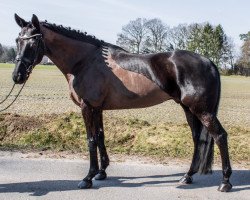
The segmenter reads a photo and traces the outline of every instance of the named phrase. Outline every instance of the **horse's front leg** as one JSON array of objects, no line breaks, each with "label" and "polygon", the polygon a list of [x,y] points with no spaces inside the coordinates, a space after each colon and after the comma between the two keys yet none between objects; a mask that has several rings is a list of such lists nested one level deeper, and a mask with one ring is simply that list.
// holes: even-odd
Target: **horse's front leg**
[{"label": "horse's front leg", "polygon": [[84,105],[82,109],[82,113],[86,128],[87,134],[88,145],[90,157],[90,166],[89,171],[87,175],[78,185],[78,187],[82,189],[91,188],[92,186],[92,180],[98,172],[99,170],[98,164],[97,149],[97,140],[98,132],[100,129],[97,122],[98,118],[95,115],[96,113],[94,108],[88,105]]},{"label": "horse's front leg", "polygon": [[109,164],[109,158],[106,150],[104,138],[103,120],[102,114],[102,110],[99,110],[97,113],[99,120],[99,125],[100,129],[98,135],[98,141],[97,143],[100,155],[100,168],[99,172],[95,177],[96,180],[102,180],[106,179],[107,175],[105,171]]}]

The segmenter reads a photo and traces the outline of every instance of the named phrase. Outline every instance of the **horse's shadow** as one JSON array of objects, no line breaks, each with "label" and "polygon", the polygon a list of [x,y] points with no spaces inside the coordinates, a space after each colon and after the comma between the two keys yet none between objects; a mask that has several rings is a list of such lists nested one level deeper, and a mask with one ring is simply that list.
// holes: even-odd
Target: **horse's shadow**
[{"label": "horse's shadow", "polygon": [[[181,185],[177,186],[177,188],[184,189],[194,189],[198,188],[215,187],[219,186],[220,183],[222,179],[222,174],[221,170],[215,170],[211,176],[209,175],[202,176],[198,175],[195,175],[194,178],[193,184],[185,185]],[[232,182],[233,188],[231,192],[236,192],[244,190],[250,190],[250,170],[234,170],[232,175],[230,179],[231,184]]]},{"label": "horse's shadow", "polygon": [[[124,187],[128,188],[139,187],[168,187],[169,185],[173,186],[173,185],[180,189],[191,189],[211,187],[218,186],[220,182],[221,175],[221,171],[215,170],[211,176],[206,176],[194,175],[194,183],[190,185],[182,185],[178,184],[179,178],[185,174],[183,173],[164,175],[140,176],[125,177],[111,176],[105,181],[94,181],[94,185],[93,189],[96,189],[108,187]],[[78,190],[77,185],[79,182],[79,180],[41,180],[43,181],[25,182],[12,183],[4,184],[0,184],[0,193],[29,193],[33,196],[42,196],[47,194],[50,192],[65,191],[69,191]],[[234,170],[231,180],[234,187],[232,191],[233,192],[244,190],[250,190],[250,170]],[[136,179],[140,179],[139,181]]]}]

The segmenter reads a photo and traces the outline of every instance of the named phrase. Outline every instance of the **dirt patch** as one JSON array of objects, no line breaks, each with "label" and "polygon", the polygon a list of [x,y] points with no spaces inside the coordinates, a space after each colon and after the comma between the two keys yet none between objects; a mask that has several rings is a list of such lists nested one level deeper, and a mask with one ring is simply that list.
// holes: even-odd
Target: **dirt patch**
[{"label": "dirt patch", "polygon": [[5,124],[4,125],[8,126],[7,131],[8,132],[12,132],[14,133],[22,131],[28,131],[32,129],[37,128],[41,126],[41,122],[43,122],[44,121],[36,117],[25,116],[21,116],[16,114],[2,114],[0,120],[1,125]]},{"label": "dirt patch", "polygon": [[52,117],[53,116],[42,116],[38,117],[26,116],[14,114],[7,113],[5,114],[0,115],[0,141],[2,141],[7,138],[14,138],[21,133],[23,133],[38,129],[39,129],[45,124],[49,122]]}]

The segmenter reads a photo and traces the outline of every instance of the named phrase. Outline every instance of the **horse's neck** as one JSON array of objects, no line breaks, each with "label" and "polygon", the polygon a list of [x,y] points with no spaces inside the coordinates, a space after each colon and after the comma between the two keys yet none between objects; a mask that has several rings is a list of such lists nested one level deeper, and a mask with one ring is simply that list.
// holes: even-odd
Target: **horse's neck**
[{"label": "horse's neck", "polygon": [[44,40],[46,48],[46,50],[45,55],[61,70],[63,74],[67,77],[67,74],[74,74],[72,73],[78,70],[74,68],[80,67],[84,67],[85,66],[78,66],[77,63],[82,63],[82,65],[83,65],[90,55],[96,48],[96,47],[90,44],[71,39],[44,28],[43,30]]}]

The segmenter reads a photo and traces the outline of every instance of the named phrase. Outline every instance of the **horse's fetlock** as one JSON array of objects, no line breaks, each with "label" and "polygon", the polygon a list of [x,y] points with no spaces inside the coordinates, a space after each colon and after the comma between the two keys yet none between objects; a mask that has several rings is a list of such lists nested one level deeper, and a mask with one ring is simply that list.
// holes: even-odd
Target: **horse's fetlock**
[{"label": "horse's fetlock", "polygon": [[228,168],[223,169],[224,180],[229,180],[230,175],[231,177],[232,171],[231,167],[226,167]]},{"label": "horse's fetlock", "polygon": [[89,175],[92,177],[96,175],[97,173],[98,175],[99,169],[98,168],[94,169],[96,168],[92,169],[89,170]]}]

